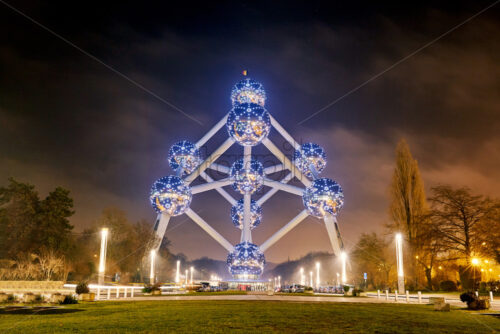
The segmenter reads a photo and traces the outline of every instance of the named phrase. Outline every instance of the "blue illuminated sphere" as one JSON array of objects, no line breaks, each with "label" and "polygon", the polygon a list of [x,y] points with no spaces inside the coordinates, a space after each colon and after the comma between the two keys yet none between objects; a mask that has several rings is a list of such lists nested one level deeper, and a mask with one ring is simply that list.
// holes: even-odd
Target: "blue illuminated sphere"
[{"label": "blue illuminated sphere", "polygon": [[262,187],[264,179],[263,174],[263,167],[261,163],[257,160],[251,159],[249,166],[244,166],[244,160],[240,159],[233,164],[230,170],[230,177],[233,182],[233,189],[243,194],[248,193],[252,194],[257,191]]},{"label": "blue illuminated sphere", "polygon": [[244,103],[252,103],[257,104],[264,107],[266,99],[266,96],[264,88],[262,84],[249,78],[245,78],[236,84],[233,88],[231,94],[231,99],[233,106]]},{"label": "blue illuminated sphere", "polygon": [[311,171],[311,165],[315,167],[313,168],[319,173],[325,169],[326,163],[326,155],[322,147],[316,144],[312,143],[304,143],[301,147],[300,151],[296,150],[294,154],[294,162],[298,169],[305,175],[310,178],[314,177]]},{"label": "blue illuminated sphere", "polygon": [[322,219],[327,213],[335,215],[339,212],[343,205],[344,201],[344,195],[341,186],[333,180],[326,178],[321,178],[314,180],[312,184],[303,191],[303,203],[309,214]]},{"label": "blue illuminated sphere", "polygon": [[229,271],[235,280],[254,280],[259,279],[259,277],[263,272],[265,261],[264,255],[260,250],[258,246],[249,242],[243,242],[236,245],[233,252],[229,253],[227,259],[227,263]]},{"label": "blue illuminated sphere", "polygon": [[[243,230],[244,205],[244,200],[243,198],[238,201],[236,205],[232,206],[231,211],[231,216],[233,224]],[[252,199],[250,209],[251,216],[250,223],[250,228],[253,229],[261,223],[262,215],[262,208],[258,205],[256,201]]]},{"label": "blue illuminated sphere", "polygon": [[185,175],[192,173],[198,166],[201,162],[201,156],[199,151],[197,147],[192,143],[188,141],[184,140],[176,143],[170,148],[168,156],[169,165],[174,171],[181,167]]},{"label": "blue illuminated sphere", "polygon": [[192,195],[190,187],[186,185],[182,179],[176,176],[167,176],[155,181],[151,189],[150,202],[154,209],[159,213],[165,213],[172,216],[177,216],[183,214],[188,209],[192,199]]},{"label": "blue illuminated sphere", "polygon": [[227,120],[226,125],[229,135],[235,139],[240,145],[247,146],[254,146],[260,143],[263,139],[267,137],[271,128],[271,122],[269,113],[260,105],[252,103],[243,103],[235,105],[229,114]]}]

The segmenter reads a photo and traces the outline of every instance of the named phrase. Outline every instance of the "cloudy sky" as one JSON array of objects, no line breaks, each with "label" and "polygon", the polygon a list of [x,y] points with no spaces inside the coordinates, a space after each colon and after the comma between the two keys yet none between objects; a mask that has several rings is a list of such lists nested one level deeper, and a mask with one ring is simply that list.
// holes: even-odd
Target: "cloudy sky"
[{"label": "cloudy sky", "polygon": [[[182,8],[166,3],[112,2],[10,1],[10,5],[80,48],[82,52],[9,7],[0,3],[1,40],[0,47],[0,185],[10,176],[35,184],[43,195],[59,184],[70,189],[77,209],[72,221],[78,231],[91,224],[105,207],[116,206],[127,211],[131,220],[148,219],[153,226],[155,215],[147,200],[153,180],[172,173],[165,158],[172,143],[182,139],[196,141],[231,109],[229,96],[232,85],[242,78],[241,71],[247,68],[251,77],[264,83],[268,96],[267,110],[300,141],[313,141],[325,147],[329,162],[323,174],[336,180],[344,187],[346,204],[338,219],[347,247],[352,247],[361,232],[382,231],[387,220],[388,188],[393,168],[394,145],[404,136],[419,163],[427,190],[440,183],[469,187],[476,192],[500,198],[500,4],[490,8],[305,122],[300,122],[490,5],[492,1],[443,1],[433,4],[427,1],[402,2],[289,2],[207,2],[199,7],[189,2]],[[310,217],[265,253],[268,261],[277,262],[317,250],[331,250],[323,224]],[[227,252],[184,215],[172,220],[167,231],[173,250],[194,258],[206,255],[223,260]],[[300,198],[281,193],[265,204],[263,222],[253,233],[255,242],[261,243],[303,209]],[[215,193],[195,196],[191,207],[233,243],[239,241],[239,232],[230,224],[230,206]],[[223,130],[203,150],[212,151],[228,136]],[[172,104],[198,120],[200,125],[173,108]],[[282,140],[275,131],[270,137],[280,145]],[[150,92],[143,90],[123,77],[129,78]],[[240,151],[233,149],[227,161]]]}]

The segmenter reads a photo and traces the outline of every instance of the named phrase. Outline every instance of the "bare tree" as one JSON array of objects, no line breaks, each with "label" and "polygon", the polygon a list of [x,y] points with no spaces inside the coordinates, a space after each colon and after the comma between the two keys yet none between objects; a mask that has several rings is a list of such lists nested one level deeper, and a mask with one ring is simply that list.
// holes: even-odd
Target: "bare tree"
[{"label": "bare tree", "polygon": [[405,238],[409,245],[409,253],[407,257],[411,260],[409,263],[411,267],[410,271],[416,280],[415,255],[421,246],[421,242],[418,237],[422,234],[418,231],[423,223],[422,218],[427,214],[427,206],[424,187],[420,174],[417,161],[412,156],[408,145],[404,139],[401,139],[396,148],[396,164],[390,188],[390,197],[391,201],[390,208],[390,215],[392,219],[392,223],[387,226],[392,232],[400,232],[404,234]]},{"label": "bare tree", "polygon": [[40,253],[37,257],[39,264],[41,270],[43,274],[43,278],[47,280],[52,280],[53,276],[63,272],[64,268],[64,258],[51,249],[43,248]]}]

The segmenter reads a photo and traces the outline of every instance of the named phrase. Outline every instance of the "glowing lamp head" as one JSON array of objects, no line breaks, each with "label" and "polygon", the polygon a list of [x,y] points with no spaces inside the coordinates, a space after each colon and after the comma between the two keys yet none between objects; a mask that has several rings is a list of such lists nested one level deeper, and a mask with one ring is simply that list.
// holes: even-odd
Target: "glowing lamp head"
[{"label": "glowing lamp head", "polygon": [[227,256],[227,263],[229,271],[234,278],[240,280],[247,280],[245,279],[255,280],[259,278],[263,271],[265,263],[265,259],[264,255],[260,250],[258,246],[249,242],[243,242],[236,245],[233,251]]},{"label": "glowing lamp head", "polygon": [[190,187],[186,185],[182,179],[176,176],[167,176],[155,181],[151,189],[150,202],[154,209],[159,213],[166,213],[171,216],[177,216],[183,214],[188,209],[192,199],[192,195]]},{"label": "glowing lamp head", "polygon": [[300,150],[296,150],[294,154],[294,163],[301,172],[308,177],[312,179],[313,175],[311,168],[312,167],[315,169],[317,173],[321,173],[324,169],[326,165],[326,155],[322,147],[316,144],[312,143],[306,143],[301,146]]},{"label": "glowing lamp head", "polygon": [[229,135],[235,139],[240,145],[247,146],[254,146],[260,143],[263,139],[267,137],[270,131],[271,127],[270,115],[262,106],[252,103],[243,103],[235,105],[229,114],[227,120],[226,125]]},{"label": "glowing lamp head", "polygon": [[234,181],[233,186],[234,190],[238,191],[242,194],[248,193],[252,194],[257,191],[262,187],[264,178],[263,177],[263,167],[261,163],[257,160],[251,159],[251,160],[248,166],[245,166],[242,158],[233,164],[230,171],[230,178]]},{"label": "glowing lamp head", "polygon": [[181,168],[183,169],[183,174],[189,174],[193,172],[198,166],[201,162],[201,156],[199,151],[197,147],[193,143],[184,140],[176,143],[169,149],[168,159],[170,167],[174,170]]},{"label": "glowing lamp head", "polygon": [[326,178],[321,178],[314,180],[312,184],[303,191],[303,203],[310,215],[320,218],[322,218],[327,214],[336,215],[342,207],[344,202],[344,195],[341,186],[333,180]]},{"label": "glowing lamp head", "polygon": [[[238,201],[236,205],[232,206],[231,211],[231,216],[233,224],[238,228],[243,229],[244,205],[244,200],[243,198]],[[250,213],[251,213],[250,224],[250,228],[253,229],[261,223],[262,215],[262,209],[255,200],[251,200]]]},{"label": "glowing lamp head", "polygon": [[233,88],[231,94],[231,99],[233,106],[244,103],[252,103],[257,104],[263,107],[265,106],[266,96],[264,88],[262,84],[256,81],[249,78],[245,78],[236,84]]},{"label": "glowing lamp head", "polygon": [[471,261],[472,264],[474,265],[478,265],[479,263],[479,259],[477,258],[473,258]]}]

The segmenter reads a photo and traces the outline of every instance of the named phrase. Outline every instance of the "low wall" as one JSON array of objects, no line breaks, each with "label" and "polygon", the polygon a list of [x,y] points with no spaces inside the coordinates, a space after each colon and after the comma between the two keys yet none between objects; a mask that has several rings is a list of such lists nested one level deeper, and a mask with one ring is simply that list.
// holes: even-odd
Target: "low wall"
[{"label": "low wall", "polygon": [[7,293],[24,293],[31,292],[35,294],[57,293],[68,294],[73,291],[64,288],[64,281],[0,281],[0,292]]}]

